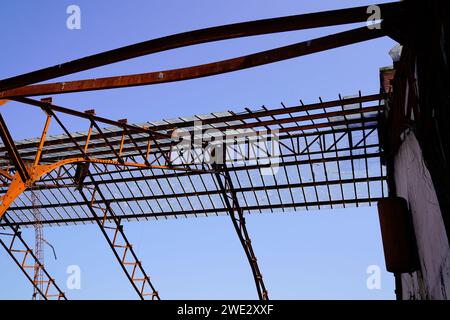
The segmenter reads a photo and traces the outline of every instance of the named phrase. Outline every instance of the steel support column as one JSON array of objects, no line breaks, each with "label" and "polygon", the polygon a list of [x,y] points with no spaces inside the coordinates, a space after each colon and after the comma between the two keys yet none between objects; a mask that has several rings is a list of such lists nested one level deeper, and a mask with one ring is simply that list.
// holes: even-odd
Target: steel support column
[{"label": "steel support column", "polygon": [[242,210],[239,204],[237,196],[233,186],[231,178],[225,164],[218,165],[214,163],[213,167],[216,171],[215,175],[219,186],[222,192],[222,196],[233,224],[246,255],[250,265],[254,279],[258,294],[259,300],[268,300],[268,293],[265,286],[262,275],[260,271],[255,253],[247,230],[245,218]]}]

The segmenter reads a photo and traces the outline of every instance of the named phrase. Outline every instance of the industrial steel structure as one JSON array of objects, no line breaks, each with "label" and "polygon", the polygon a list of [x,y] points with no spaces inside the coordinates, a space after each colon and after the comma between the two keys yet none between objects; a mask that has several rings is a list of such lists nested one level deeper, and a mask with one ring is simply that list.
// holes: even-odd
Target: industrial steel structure
[{"label": "industrial steel structure", "polygon": [[[379,4],[382,15],[381,23],[238,58],[188,68],[106,78],[38,84],[58,77],[149,54],[191,45],[241,37],[361,22],[366,23],[368,18],[367,7],[362,7],[248,22],[188,32],[149,41],[102,53],[0,81],[0,99],[16,101],[42,110],[46,116],[41,138],[14,141],[4,120],[0,115],[0,132],[3,144],[0,148],[0,194],[0,242],[43,298],[67,298],[46,270],[34,251],[22,238],[20,228],[39,226],[96,223],[140,299],[159,299],[160,295],[127,238],[124,223],[130,221],[186,217],[229,215],[249,262],[259,298],[268,299],[268,294],[245,221],[245,215],[282,210],[304,210],[370,205],[387,196],[386,170],[382,162],[378,131],[384,110],[386,92],[340,97],[333,101],[319,101],[315,104],[264,108],[239,112],[232,111],[131,125],[125,120],[115,121],[98,116],[93,109],[81,112],[55,105],[50,97],[38,101],[29,97],[162,83],[203,77],[262,65],[385,36],[397,37],[396,27],[408,13],[403,3]],[[85,121],[87,131],[74,133],[66,128],[70,117]],[[63,133],[57,136],[46,136],[51,122],[57,123]],[[183,136],[194,142],[189,152],[179,147]],[[42,270],[41,278],[32,276],[36,266]],[[37,202],[40,211],[39,222],[33,213]],[[277,149],[276,156],[266,151]],[[199,135],[204,138],[196,144]]]}]

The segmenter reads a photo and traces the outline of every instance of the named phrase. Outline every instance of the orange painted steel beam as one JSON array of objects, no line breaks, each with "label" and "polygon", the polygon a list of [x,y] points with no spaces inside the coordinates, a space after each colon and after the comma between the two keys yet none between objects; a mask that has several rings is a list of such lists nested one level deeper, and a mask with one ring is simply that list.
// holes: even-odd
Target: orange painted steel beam
[{"label": "orange painted steel beam", "polygon": [[88,160],[82,157],[75,157],[62,160],[52,164],[31,166],[27,164],[27,171],[30,177],[28,180],[24,181],[18,173],[15,174],[7,191],[0,199],[1,200],[0,207],[0,219],[2,218],[6,211],[10,206],[23,192],[37,181],[44,175],[60,167],[68,164],[89,162],[90,163],[95,163],[109,165],[144,168],[165,169],[169,169],[169,167],[156,165],[149,166],[145,164],[130,162],[121,163],[113,160],[97,159],[90,159]]},{"label": "orange painted steel beam", "polygon": [[34,165],[35,166],[37,166],[39,163],[44,145],[45,141],[49,126],[50,126],[51,116],[50,114],[47,114],[47,116],[43,131],[41,136],[39,144],[35,158]]},{"label": "orange painted steel beam", "polygon": [[6,91],[0,92],[0,99],[13,99],[28,96],[34,96],[49,95],[99,90],[157,84],[180,81],[222,74],[255,67],[336,48],[374,39],[385,36],[386,32],[380,28],[369,29],[365,27],[355,29],[282,47],[253,54],[216,62],[184,68],[138,74],[72,81],[42,84],[22,87]]},{"label": "orange painted steel beam", "polygon": [[0,175],[9,180],[12,180],[13,178],[13,176],[8,172],[7,171],[0,168]]}]

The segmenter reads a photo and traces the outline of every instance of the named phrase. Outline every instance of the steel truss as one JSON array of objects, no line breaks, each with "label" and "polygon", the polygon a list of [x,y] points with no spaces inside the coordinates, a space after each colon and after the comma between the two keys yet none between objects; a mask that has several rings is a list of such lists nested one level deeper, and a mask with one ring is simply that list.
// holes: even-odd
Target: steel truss
[{"label": "steel truss", "polygon": [[[259,298],[266,301],[268,296],[246,226],[244,214],[277,210],[318,209],[372,204],[385,196],[386,173],[380,160],[381,153],[377,132],[384,96],[379,94],[342,99],[306,105],[259,110],[237,113],[230,111],[219,114],[137,125],[98,117],[93,110],[81,112],[53,104],[51,99],[37,101],[27,97],[144,85],[184,80],[240,70],[357,43],[392,34],[399,17],[407,16],[406,4],[401,3],[378,4],[382,12],[381,28],[359,28],[246,56],[185,68],[114,77],[39,84],[44,81],[113,63],[177,48],[204,43],[242,37],[354,23],[367,21],[367,6],[255,21],[193,31],[151,40],[72,61],[0,81],[0,99],[8,99],[42,109],[47,117],[40,140],[29,140],[15,143],[0,114],[0,136],[4,144],[0,149],[0,228],[13,230],[12,234],[2,233],[2,237],[12,237],[8,246],[2,239],[2,245],[29,279],[27,258],[37,259],[21,237],[19,227],[34,225],[30,192],[38,192],[43,225],[62,225],[91,222],[97,223],[130,282],[140,298],[160,299],[123,231],[122,221],[226,214],[230,216],[251,267]],[[194,125],[199,119],[205,126],[201,135],[212,129],[222,133],[235,129],[235,145],[226,149],[226,154],[232,152],[242,156],[243,163],[225,162],[221,164],[201,163],[175,164],[183,155],[173,151],[177,143],[171,136],[176,129],[185,129],[195,138]],[[243,129],[263,133],[277,131],[281,151],[278,164],[281,173],[266,181],[260,171],[271,165],[251,162],[247,154],[256,147],[240,135]],[[58,115],[62,114],[88,121],[87,133],[71,133]],[[45,270],[47,290],[38,292],[46,298],[66,298]],[[64,135],[45,139],[50,121],[56,121],[63,131]],[[128,202],[135,204],[132,213],[123,209]],[[22,243],[22,250],[15,247],[17,241]],[[127,195],[121,187],[125,187],[131,195]],[[57,296],[49,292],[56,288]],[[8,100],[0,100],[1,106]],[[72,193],[72,187],[80,192]],[[111,192],[115,188],[119,196]],[[16,254],[24,254],[20,260]],[[101,124],[111,126],[104,129]]]},{"label": "steel truss", "polygon": [[[110,121],[95,117],[93,110],[87,112],[82,116],[88,118],[90,125],[83,149],[74,139],[63,123],[52,109],[48,107],[51,103],[50,98],[36,104],[46,113],[47,117],[33,163],[25,163],[9,133],[3,118],[0,118],[1,135],[11,157],[15,159],[16,169],[16,174],[13,176],[7,172],[3,176],[11,180],[8,190],[1,198],[0,211],[0,217],[14,233],[2,233],[3,236],[12,236],[9,246],[0,238],[2,245],[32,283],[38,293],[45,299],[56,297],[65,299],[65,295],[60,291],[39,260],[22,238],[18,228],[13,226],[4,215],[10,206],[26,189],[30,188],[45,175],[68,164],[77,164],[81,170],[73,179],[78,185],[79,190],[124,271],[141,299],[161,299],[143,268],[141,263],[124,233],[120,220],[116,218],[113,211],[107,203],[103,206],[94,204],[97,194],[104,203],[105,199],[101,191],[97,186],[84,188],[91,191],[89,200],[83,191],[84,174],[89,176],[89,163],[98,163],[106,165],[144,167],[152,167],[148,160],[148,155],[142,155],[142,163],[125,161],[122,156],[123,143],[126,134],[133,142],[133,140],[125,120],[115,123],[123,128],[122,142],[117,151],[105,137],[105,141],[117,159],[113,160],[89,158],[88,152],[92,129],[95,128],[99,134],[103,134],[97,120],[108,122]],[[59,125],[72,141],[81,153],[80,156],[68,158],[44,165],[39,165],[46,138],[47,132],[52,118],[56,120]],[[41,269],[43,273],[42,277],[31,277],[26,270],[31,268],[36,274],[36,270]],[[33,258],[34,262],[32,266],[27,264],[27,257]],[[22,243],[22,248],[17,248],[17,239]],[[96,211],[102,212],[100,221]],[[57,293],[51,293],[51,289],[57,289]],[[21,261],[16,255],[23,254]],[[165,168],[168,166],[153,166],[159,168]],[[151,131],[143,129],[151,136]],[[69,113],[66,109],[62,111]],[[103,218],[109,216],[108,220]],[[134,132],[137,128],[132,128]],[[45,285],[46,290],[42,290]]]}]

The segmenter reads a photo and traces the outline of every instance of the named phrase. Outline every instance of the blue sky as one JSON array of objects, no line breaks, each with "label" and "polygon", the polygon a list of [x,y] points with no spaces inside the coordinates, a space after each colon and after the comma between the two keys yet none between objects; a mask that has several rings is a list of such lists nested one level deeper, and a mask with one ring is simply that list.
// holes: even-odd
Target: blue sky
[{"label": "blue sky", "polygon": [[[18,0],[0,4],[0,25],[2,44],[0,52],[0,79],[122,46],[175,33],[223,24],[361,5],[370,5],[370,1],[296,1],[292,0],[164,1],[113,1],[109,0],[37,1]],[[297,105],[300,98],[306,103],[337,98],[338,94],[351,95],[361,90],[363,94],[377,93],[379,89],[378,68],[392,64],[388,52],[395,44],[391,39],[385,38],[247,70],[190,81],[110,91],[81,93],[54,97],[54,103],[82,111],[95,108],[99,115],[115,119],[127,118],[131,122],[143,122],[227,110],[241,111],[244,107],[257,108],[261,106],[276,107],[283,101],[287,105]],[[327,211],[280,213],[251,216],[246,220],[271,299],[394,299],[393,277],[385,271],[376,207]],[[256,295],[249,267],[228,216],[213,218],[185,219],[125,224],[125,230],[163,299],[255,299]],[[82,290],[66,290],[68,297],[74,299],[135,299],[135,294],[96,225],[44,229],[46,238],[56,249],[58,260],[54,260],[48,247],[45,264],[64,289],[67,277],[66,268],[70,265],[79,265],[82,273]],[[75,79],[161,70],[215,61],[289,44],[347,29],[355,26],[341,26],[218,42],[161,53],[65,77],[62,79]],[[34,137],[40,133],[44,117],[39,111],[14,103],[0,107],[15,139]],[[0,250],[0,299],[30,298],[33,290],[6,253]],[[82,16],[81,30],[67,30],[66,25],[66,7],[71,4],[80,5]],[[368,290],[366,286],[368,265],[378,265],[382,268],[381,290]],[[73,120],[70,130],[87,130],[86,124]],[[32,244],[33,230],[25,230],[25,234]],[[59,133],[55,125],[49,132]]]}]

